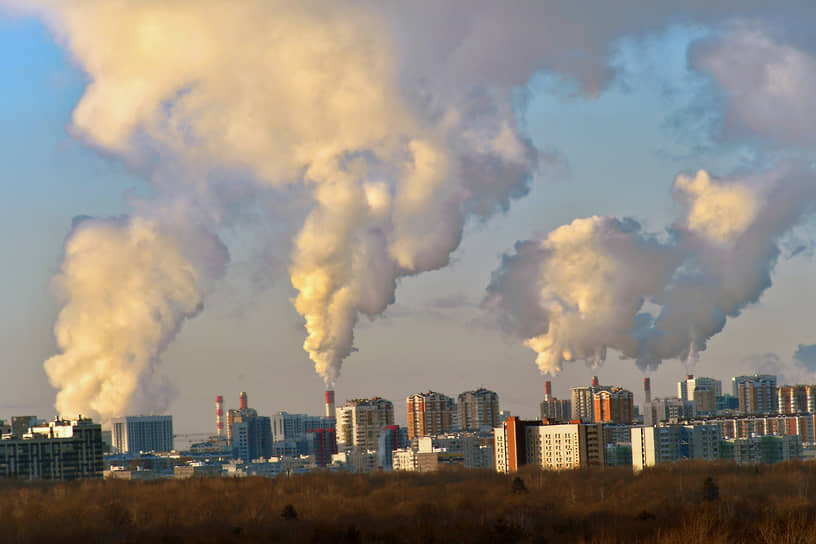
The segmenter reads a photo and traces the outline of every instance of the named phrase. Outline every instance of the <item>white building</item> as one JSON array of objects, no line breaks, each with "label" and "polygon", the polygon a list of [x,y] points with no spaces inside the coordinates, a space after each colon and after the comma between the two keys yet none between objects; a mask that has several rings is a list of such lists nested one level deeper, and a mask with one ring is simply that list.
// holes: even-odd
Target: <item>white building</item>
[{"label": "white building", "polygon": [[113,447],[116,453],[135,453],[153,451],[157,452],[170,451],[174,450],[172,416],[126,416],[112,419],[113,435]]},{"label": "white building", "polygon": [[501,427],[494,428],[495,453],[495,467],[498,472],[515,472],[521,465],[529,464],[552,470],[560,470],[604,464],[604,445],[602,424],[545,424],[540,421],[522,421],[511,416]]},{"label": "white building", "polygon": [[393,405],[390,401],[377,397],[371,399],[353,399],[346,402],[345,406],[336,409],[336,432],[338,449],[351,448],[366,450],[377,450],[379,437],[383,427],[394,424]]}]

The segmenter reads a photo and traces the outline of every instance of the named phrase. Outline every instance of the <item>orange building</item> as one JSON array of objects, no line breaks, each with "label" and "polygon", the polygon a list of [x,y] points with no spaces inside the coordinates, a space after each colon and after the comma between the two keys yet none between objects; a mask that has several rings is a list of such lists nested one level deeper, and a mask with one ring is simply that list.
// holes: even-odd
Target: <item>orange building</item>
[{"label": "orange building", "polygon": [[411,395],[407,399],[408,440],[421,436],[430,436],[440,434],[454,430],[454,423],[456,411],[456,405],[453,399],[437,392],[429,391],[425,393],[419,393]]},{"label": "orange building", "polygon": [[598,391],[593,394],[593,401],[594,423],[600,423],[631,424],[633,420],[634,412],[633,392],[620,388],[614,388],[610,390],[604,390]]}]

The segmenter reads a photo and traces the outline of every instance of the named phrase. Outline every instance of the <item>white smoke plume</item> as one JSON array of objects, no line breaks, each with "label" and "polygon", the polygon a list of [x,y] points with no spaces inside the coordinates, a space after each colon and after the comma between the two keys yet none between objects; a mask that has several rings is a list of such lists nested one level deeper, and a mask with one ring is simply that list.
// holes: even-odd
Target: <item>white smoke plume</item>
[{"label": "white smoke plume", "polygon": [[[290,268],[291,282],[298,291],[294,304],[308,328],[304,347],[328,384],[337,380],[343,359],[353,350],[353,328],[360,314],[375,316],[393,302],[399,277],[445,266],[469,217],[487,218],[527,192],[531,175],[557,157],[534,150],[518,125],[511,98],[512,87],[524,84],[535,71],[548,68],[575,79],[584,93],[598,93],[613,75],[606,62],[610,44],[623,33],[637,32],[670,22],[676,16],[722,17],[728,11],[706,2],[689,2],[680,7],[661,4],[644,11],[637,1],[594,5],[590,18],[580,3],[522,2],[510,9],[494,2],[288,2],[272,0],[171,2],[160,0],[0,0],[17,9],[34,12],[46,21],[88,77],[89,83],[72,115],[71,133],[104,151],[114,153],[143,168],[160,168],[168,159],[195,174],[178,177],[172,196],[198,191],[211,170],[250,173],[261,189],[299,183],[313,192],[314,206],[294,242]],[[767,9],[764,2],[746,2],[743,9],[759,13]],[[206,228],[217,232],[220,209],[203,212],[214,218]],[[199,205],[219,207],[218,200]]]},{"label": "white smoke plume", "polygon": [[684,206],[685,212],[662,239],[644,232],[635,220],[598,217],[576,220],[551,232],[545,239],[517,242],[515,252],[504,256],[501,266],[494,273],[483,306],[497,313],[505,329],[523,339],[526,345],[537,353],[536,361],[542,373],[558,374],[564,362],[580,360],[599,366],[606,358],[607,348],[616,350],[626,357],[635,359],[642,368],[655,368],[663,359],[678,358],[692,364],[709,339],[722,330],[728,317],[736,317],[747,305],[755,302],[771,284],[771,273],[780,253],[777,242],[811,210],[816,199],[814,176],[810,169],[785,166],[764,174],[732,180],[716,180],[703,170],[692,177],[679,175],[674,183],[674,195]]},{"label": "white smoke plume", "polygon": [[168,231],[156,221],[140,218],[122,218],[106,220],[85,218],[77,221],[67,241],[60,271],[52,282],[63,304],[54,330],[61,353],[46,361],[45,369],[53,385],[59,389],[55,407],[62,413],[92,415],[106,421],[118,415],[162,410],[167,407],[169,389],[154,379],[154,371],[162,352],[179,330],[185,318],[193,317],[201,310],[204,296],[215,278],[220,277],[227,260],[226,250],[215,237],[201,232],[189,233],[181,238],[175,229]]},{"label": "white smoke plume", "polygon": [[[377,8],[341,3],[244,2],[240,8],[217,0],[192,3],[121,1],[38,2],[37,9],[89,76],[89,84],[73,113],[71,131],[91,144],[146,166],[169,157],[197,173],[219,168],[250,172],[261,187],[303,183],[311,190],[315,204],[294,244],[289,276],[298,293],[293,303],[306,322],[307,336],[303,346],[328,384],[338,377],[342,360],[353,350],[353,329],[360,313],[375,316],[393,301],[398,277],[443,267],[458,244],[467,216],[485,217],[509,207],[510,200],[526,194],[528,181],[540,162],[553,158],[537,154],[518,128],[506,88],[473,88],[447,96],[415,82],[411,92],[403,92],[396,49],[385,33],[384,15]],[[180,176],[177,182],[197,191],[200,178]],[[133,366],[135,377],[144,370]]]},{"label": "white smoke plume", "polygon": [[760,23],[743,23],[732,25],[724,33],[702,41],[693,48],[691,56],[692,65],[709,74],[728,94],[728,108],[725,119],[726,128],[731,138],[745,132],[789,145],[814,145],[816,138],[811,121],[816,115],[816,59],[812,53],[778,40]]}]

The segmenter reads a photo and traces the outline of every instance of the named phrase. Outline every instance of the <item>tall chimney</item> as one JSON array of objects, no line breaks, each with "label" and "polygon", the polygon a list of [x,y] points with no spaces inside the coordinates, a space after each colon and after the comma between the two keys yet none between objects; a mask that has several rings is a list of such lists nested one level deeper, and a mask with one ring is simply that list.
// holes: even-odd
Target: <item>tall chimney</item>
[{"label": "tall chimney", "polygon": [[335,418],[335,390],[325,390],[325,414],[327,418]]},{"label": "tall chimney", "polygon": [[224,415],[223,406],[223,396],[219,394],[216,398],[216,405],[215,403],[216,411],[216,428],[218,437],[223,437],[223,419]]},{"label": "tall chimney", "polygon": [[241,392],[240,395],[240,409],[245,411],[248,407],[247,397],[247,393],[245,392]]},{"label": "tall chimney", "polygon": [[552,394],[552,388],[551,381],[546,381],[545,384],[545,396],[544,400],[548,402],[551,398]]},{"label": "tall chimney", "polygon": [[591,384],[594,388],[595,387],[599,386],[599,381],[597,376],[593,376]]},{"label": "tall chimney", "polygon": [[643,381],[644,389],[645,400],[645,404],[648,405],[651,403],[651,394],[650,379],[649,377],[645,377]]}]

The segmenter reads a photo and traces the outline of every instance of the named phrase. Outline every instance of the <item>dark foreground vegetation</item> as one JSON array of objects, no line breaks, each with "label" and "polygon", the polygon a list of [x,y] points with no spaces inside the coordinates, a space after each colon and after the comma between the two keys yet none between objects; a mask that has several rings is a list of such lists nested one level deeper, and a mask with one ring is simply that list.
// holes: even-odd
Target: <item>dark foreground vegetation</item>
[{"label": "dark foreground vegetation", "polygon": [[627,469],[587,470],[560,473],[526,470],[510,477],[482,471],[447,471],[431,474],[396,474],[356,475],[319,473],[287,478],[209,479],[145,482],[97,481],[25,484],[0,480],[0,540],[11,542],[283,542],[325,543],[346,542],[423,543],[434,542],[583,542],[587,543],[648,542],[672,544],[756,542],[773,543],[816,543],[816,463],[792,462],[773,466],[741,467],[731,464],[684,463],[656,468],[636,477]]}]

